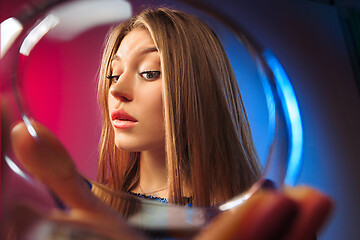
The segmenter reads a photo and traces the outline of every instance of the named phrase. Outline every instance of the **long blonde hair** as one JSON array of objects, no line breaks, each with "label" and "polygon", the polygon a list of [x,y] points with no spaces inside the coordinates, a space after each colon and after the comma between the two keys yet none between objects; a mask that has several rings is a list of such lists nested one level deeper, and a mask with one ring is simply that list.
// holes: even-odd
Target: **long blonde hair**
[{"label": "long blonde hair", "polygon": [[[103,111],[103,125],[100,143],[100,154],[98,170],[98,181],[105,184],[114,189],[124,191],[131,191],[139,182],[139,159],[140,153],[133,153],[120,150],[114,144],[114,134],[109,117],[108,103],[107,102],[110,83],[106,76],[111,74],[110,63],[122,40],[132,29],[139,28],[146,29],[150,34],[160,54],[163,84],[167,166],[170,186],[169,193],[169,200],[174,203],[183,204],[185,194],[191,194],[194,206],[211,206],[234,196],[249,188],[258,178],[260,174],[256,151],[253,144],[249,125],[240,93],[231,65],[221,44],[215,33],[206,25],[194,17],[179,11],[161,8],[156,10],[146,10],[126,22],[120,24],[111,31],[104,51],[99,82],[98,91],[101,107]],[[111,205],[111,196],[99,196],[106,199]]]}]

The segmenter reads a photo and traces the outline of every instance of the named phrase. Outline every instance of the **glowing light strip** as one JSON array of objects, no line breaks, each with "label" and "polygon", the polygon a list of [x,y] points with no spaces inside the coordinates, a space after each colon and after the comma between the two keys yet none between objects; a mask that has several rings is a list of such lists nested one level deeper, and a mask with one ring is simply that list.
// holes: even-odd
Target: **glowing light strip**
[{"label": "glowing light strip", "polygon": [[264,53],[264,57],[272,71],[274,75],[275,80],[277,84],[277,91],[282,104],[286,121],[288,128],[290,142],[289,146],[288,163],[287,171],[285,180],[285,184],[288,185],[294,186],[300,174],[302,163],[303,139],[303,132],[301,118],[298,103],[293,88],[289,79],[284,69],[278,60],[270,50],[266,50]]}]

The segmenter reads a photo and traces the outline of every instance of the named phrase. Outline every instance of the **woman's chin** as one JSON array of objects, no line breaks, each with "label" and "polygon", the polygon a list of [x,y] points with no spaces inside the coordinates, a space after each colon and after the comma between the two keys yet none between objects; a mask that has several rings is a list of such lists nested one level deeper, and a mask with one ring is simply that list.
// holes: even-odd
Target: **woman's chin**
[{"label": "woman's chin", "polygon": [[116,144],[117,149],[124,151],[131,152],[139,152],[142,150],[139,150],[136,146],[132,146],[121,144],[118,145]]},{"label": "woman's chin", "polygon": [[125,144],[123,142],[121,143],[115,143],[116,147],[120,150],[126,151],[129,152],[139,152],[146,151],[147,147],[145,146],[144,146],[137,144],[133,144],[129,143],[129,142]]}]

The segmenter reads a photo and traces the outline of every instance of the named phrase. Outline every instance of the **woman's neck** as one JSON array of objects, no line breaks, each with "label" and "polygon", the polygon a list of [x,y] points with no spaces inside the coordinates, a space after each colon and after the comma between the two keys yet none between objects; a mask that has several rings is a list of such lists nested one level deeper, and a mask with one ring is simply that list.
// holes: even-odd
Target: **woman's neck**
[{"label": "woman's neck", "polygon": [[168,197],[168,174],[166,164],[166,155],[164,151],[144,151],[140,153],[140,178],[138,186],[133,191],[144,194],[149,195],[166,198]]}]

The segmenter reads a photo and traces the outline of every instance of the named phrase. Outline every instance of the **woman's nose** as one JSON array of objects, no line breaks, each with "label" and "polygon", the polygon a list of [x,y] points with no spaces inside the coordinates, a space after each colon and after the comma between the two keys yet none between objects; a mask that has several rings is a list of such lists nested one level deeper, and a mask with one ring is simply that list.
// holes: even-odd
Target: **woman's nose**
[{"label": "woman's nose", "polygon": [[112,96],[122,102],[128,102],[132,101],[134,96],[133,91],[133,79],[130,74],[123,72],[119,77],[117,81],[117,82],[112,83],[110,87],[109,92]]}]

